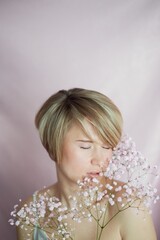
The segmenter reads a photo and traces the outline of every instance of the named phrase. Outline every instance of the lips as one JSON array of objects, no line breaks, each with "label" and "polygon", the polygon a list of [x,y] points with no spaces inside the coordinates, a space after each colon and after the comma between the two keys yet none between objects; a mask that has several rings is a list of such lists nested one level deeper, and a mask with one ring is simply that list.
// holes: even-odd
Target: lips
[{"label": "lips", "polygon": [[101,176],[100,175],[100,172],[98,171],[95,172],[95,171],[91,172],[88,172],[87,175],[88,176],[92,178],[97,177]]}]

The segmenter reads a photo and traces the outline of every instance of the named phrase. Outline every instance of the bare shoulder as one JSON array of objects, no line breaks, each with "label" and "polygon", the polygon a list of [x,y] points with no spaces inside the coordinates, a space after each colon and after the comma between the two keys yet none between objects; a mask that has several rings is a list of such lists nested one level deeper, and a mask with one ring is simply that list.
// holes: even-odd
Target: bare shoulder
[{"label": "bare shoulder", "polygon": [[148,209],[143,208],[138,210],[137,206],[131,206],[133,207],[129,207],[123,211],[120,212],[119,217],[120,229],[121,235],[123,240],[134,240],[135,238],[135,233],[136,235],[136,239],[139,240],[157,240],[154,226],[151,214],[149,214]]},{"label": "bare shoulder", "polygon": [[[30,196],[25,200],[21,203],[18,209],[18,219],[20,222],[20,224],[16,227],[17,233],[17,239],[20,240],[33,240],[33,236],[34,228],[35,227],[34,223],[30,222],[30,218],[29,211],[30,206],[35,202],[35,196],[36,194],[36,199],[38,199],[40,195],[41,196],[47,193],[48,192],[52,195],[54,195],[55,189],[54,191],[55,187],[56,186],[52,185],[50,186],[37,191],[32,195]],[[28,210],[28,214],[27,212]],[[21,217],[22,216],[24,217]]]},{"label": "bare shoulder", "polygon": [[47,193],[47,192],[51,194],[52,196],[56,194],[55,193],[56,184],[55,184],[47,187],[45,187],[43,188],[34,192],[33,194],[23,201],[21,203],[19,206],[19,210],[26,206],[26,205],[29,206],[31,202],[32,203],[34,201],[34,197],[35,195],[37,199],[40,195],[43,195]]},{"label": "bare shoulder", "polygon": [[[120,231],[120,234],[123,240],[155,240],[157,239],[155,230],[151,214],[149,214],[149,210],[145,207],[142,199],[141,201],[134,196],[134,190],[132,195],[130,195],[130,200],[128,203],[128,199],[124,197],[123,193],[125,193],[125,182],[117,181],[115,183],[115,187],[111,190],[113,195],[115,196],[115,198],[120,200],[118,203],[113,206],[110,207],[111,216],[116,216],[114,218],[119,227]],[[117,192],[116,189],[120,189]],[[113,187],[113,182],[111,184]]]}]

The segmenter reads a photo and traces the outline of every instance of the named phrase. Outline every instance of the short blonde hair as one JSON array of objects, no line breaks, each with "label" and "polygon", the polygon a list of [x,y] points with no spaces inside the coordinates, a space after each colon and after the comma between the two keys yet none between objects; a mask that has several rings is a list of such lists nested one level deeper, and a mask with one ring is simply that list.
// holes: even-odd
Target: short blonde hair
[{"label": "short blonde hair", "polygon": [[117,145],[120,139],[122,132],[122,122],[123,122],[121,114],[118,108],[108,97],[103,94],[96,91],[78,88],[75,88],[67,90],[61,90],[51,96],[42,106],[36,115],[35,120],[35,124],[39,132],[41,141],[43,145],[47,151],[50,157],[55,161],[59,162],[62,156],[62,152],[63,142],[65,135],[73,123],[79,124],[79,125],[88,137],[88,133],[84,123],[84,119],[88,119],[88,120],[94,127],[98,135],[104,142],[108,144],[113,148]]}]

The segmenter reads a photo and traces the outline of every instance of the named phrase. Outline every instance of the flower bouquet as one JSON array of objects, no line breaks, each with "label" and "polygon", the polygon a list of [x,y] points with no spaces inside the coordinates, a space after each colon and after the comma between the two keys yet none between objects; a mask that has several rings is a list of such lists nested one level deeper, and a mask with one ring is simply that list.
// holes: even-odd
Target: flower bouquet
[{"label": "flower bouquet", "polygon": [[[113,151],[113,155],[108,167],[101,175],[99,178],[90,178],[86,177],[82,180],[78,180],[77,184],[79,191],[76,190],[74,194],[69,197],[71,203],[71,207],[64,206],[59,199],[53,196],[48,189],[44,194],[34,194],[33,199],[29,204],[24,204],[20,209],[18,205],[14,205],[14,209],[11,213],[12,219],[9,219],[9,223],[23,228],[27,231],[30,229],[27,233],[28,237],[26,240],[30,240],[32,234],[34,240],[64,240],[68,239],[72,240],[76,240],[74,224],[75,223],[81,224],[84,219],[90,222],[95,222],[96,229],[95,240],[100,240],[103,232],[106,227],[119,213],[124,211],[129,208],[137,208],[137,213],[140,211],[144,211],[144,219],[146,210],[151,211],[151,204],[156,203],[159,199],[159,195],[157,194],[157,190],[152,184],[148,182],[148,177],[150,174],[156,177],[158,176],[156,172],[157,168],[155,165],[152,169],[140,152],[136,150],[135,144],[129,136],[123,135],[120,142]],[[108,217],[108,208],[114,208],[114,214]]]}]

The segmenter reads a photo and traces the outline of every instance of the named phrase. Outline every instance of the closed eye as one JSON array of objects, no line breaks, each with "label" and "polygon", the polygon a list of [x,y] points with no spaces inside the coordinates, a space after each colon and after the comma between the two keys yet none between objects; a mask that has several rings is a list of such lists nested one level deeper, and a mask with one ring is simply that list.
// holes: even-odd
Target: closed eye
[{"label": "closed eye", "polygon": [[81,149],[90,149],[92,147],[88,146],[90,147],[84,147],[80,146]]},{"label": "closed eye", "polygon": [[107,149],[108,150],[112,148],[110,147],[105,146],[107,147],[103,146],[102,146],[103,149]]}]

